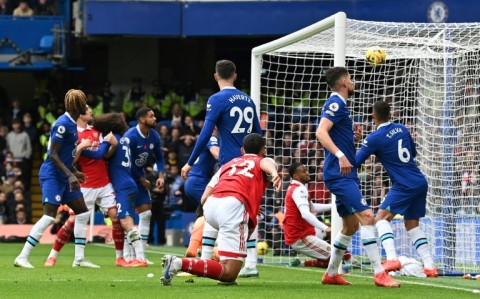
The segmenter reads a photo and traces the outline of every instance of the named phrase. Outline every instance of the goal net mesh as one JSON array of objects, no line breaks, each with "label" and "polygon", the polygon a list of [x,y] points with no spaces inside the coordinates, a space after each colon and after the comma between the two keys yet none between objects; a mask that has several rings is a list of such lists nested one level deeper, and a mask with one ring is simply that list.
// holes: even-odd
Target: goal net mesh
[{"label": "goal net mesh", "polygon": [[[427,24],[372,22],[347,19],[346,65],[355,84],[356,94],[347,101],[354,124],[362,127],[364,137],[374,129],[371,117],[373,103],[381,99],[391,104],[393,121],[403,123],[410,131],[417,145],[417,164],[428,180],[427,214],[420,224],[427,235],[435,261],[443,273],[470,273],[479,271],[480,257],[480,190],[477,178],[479,166],[478,156],[480,144],[479,135],[480,27],[480,23],[450,24]],[[315,135],[322,108],[330,93],[324,78],[325,71],[334,65],[334,29],[330,28],[311,37],[261,55],[261,112],[267,119],[267,145],[269,154],[276,157],[283,177],[282,192],[267,191],[264,201],[265,215],[259,223],[259,240],[268,242],[269,251],[260,257],[266,262],[288,263],[296,254],[285,244],[281,224],[285,193],[289,182],[288,167],[293,161],[307,164],[311,178],[308,189],[317,203],[327,203],[331,201],[329,192],[324,185],[322,176],[324,152]],[[379,162],[372,156],[358,172],[362,194],[375,213],[382,199],[391,186],[388,176]],[[402,218],[397,216],[392,222],[398,255],[413,258],[419,258],[406,233]],[[357,232],[349,248],[356,260],[355,266],[371,271]],[[373,45],[385,49],[388,58],[384,64],[373,68],[365,59],[365,51]],[[327,213],[317,217],[328,224],[331,215]]]}]

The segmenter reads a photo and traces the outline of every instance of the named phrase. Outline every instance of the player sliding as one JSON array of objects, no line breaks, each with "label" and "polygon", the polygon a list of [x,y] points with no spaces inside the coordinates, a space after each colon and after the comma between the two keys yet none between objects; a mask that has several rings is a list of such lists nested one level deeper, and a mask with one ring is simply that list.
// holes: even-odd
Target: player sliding
[{"label": "player sliding", "polygon": [[396,254],[394,240],[394,236],[390,222],[397,214],[403,215],[405,227],[408,235],[412,240],[414,246],[423,262],[425,274],[429,277],[438,277],[438,273],[431,255],[429,245],[425,234],[419,226],[419,218],[424,217],[426,210],[426,200],[428,184],[424,176],[415,163],[416,149],[414,141],[406,127],[401,124],[390,122],[390,105],[383,101],[377,101],[373,107],[373,118],[377,129],[367,136],[362,147],[356,155],[356,167],[360,167],[371,154],[375,155],[386,169],[392,183],[392,187],[385,197],[375,218],[376,226],[383,246],[387,255],[387,260],[383,264],[386,271],[398,270],[401,266]]},{"label": "player sliding", "polygon": [[382,267],[374,229],[374,215],[370,208],[362,197],[359,188],[359,182],[356,169],[351,166],[355,164],[355,153],[354,138],[360,138],[360,131],[353,132],[353,123],[350,117],[347,102],[348,97],[354,95],[354,85],[346,68],[342,67],[333,67],[326,72],[326,80],[328,85],[333,92],[324,105],[316,135],[325,150],[324,180],[327,187],[336,197],[337,210],[343,221],[343,227],[334,240],[333,250],[327,271],[322,278],[322,284],[332,284],[347,285],[351,284],[338,274],[338,269],[347,248],[351,241],[353,235],[357,230],[360,224],[361,238],[366,252],[372,264],[374,272],[374,281],[377,286],[390,287],[399,287],[399,283],[389,276]]},{"label": "player sliding", "polygon": [[[317,219],[312,212],[317,213],[322,213],[331,210],[331,204],[319,204],[313,203],[308,193],[306,185],[310,180],[310,175],[305,165],[298,163],[293,163],[289,168],[289,173],[292,180],[286,192],[285,205],[285,217],[283,223],[286,244],[291,246],[297,252],[315,258],[315,260],[309,260],[302,263],[298,258],[292,261],[291,266],[321,267],[326,268],[330,260],[331,247],[328,243],[317,236],[317,231],[324,234],[330,231],[329,227]],[[347,260],[352,256],[346,252],[344,259]]]},{"label": "player sliding", "polygon": [[275,162],[270,158],[265,158],[266,152],[265,141],[260,134],[251,133],[244,138],[242,150],[242,156],[234,159],[221,167],[208,186],[206,192],[212,192],[204,204],[204,214],[207,221],[213,227],[219,230],[218,241],[218,253],[220,257],[220,262],[193,258],[179,258],[169,255],[163,257],[163,270],[162,285],[169,285],[177,272],[181,270],[193,274],[210,278],[224,282],[235,282],[247,254],[246,241],[257,224],[257,217],[263,194],[268,184],[267,174],[271,175],[274,186],[278,191],[281,187],[281,180],[277,172]]}]

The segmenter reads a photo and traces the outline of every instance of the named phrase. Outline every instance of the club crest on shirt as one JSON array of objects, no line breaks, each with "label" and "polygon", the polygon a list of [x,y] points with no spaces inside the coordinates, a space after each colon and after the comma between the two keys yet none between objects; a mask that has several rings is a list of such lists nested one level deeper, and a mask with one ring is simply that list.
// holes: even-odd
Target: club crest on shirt
[{"label": "club crest on shirt", "polygon": [[150,143],[149,148],[152,149],[154,148],[154,144],[152,143]]}]

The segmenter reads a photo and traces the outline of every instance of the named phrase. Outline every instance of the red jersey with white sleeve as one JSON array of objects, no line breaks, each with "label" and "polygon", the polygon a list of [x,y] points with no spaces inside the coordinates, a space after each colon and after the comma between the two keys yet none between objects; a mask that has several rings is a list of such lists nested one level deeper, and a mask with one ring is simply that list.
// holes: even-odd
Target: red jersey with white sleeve
[{"label": "red jersey with white sleeve", "polygon": [[260,162],[264,157],[252,154],[246,154],[240,157],[235,158],[226,164],[222,166],[219,172],[219,179],[213,190],[212,196],[220,198],[232,196],[239,200],[244,204],[249,216],[249,228],[257,226],[257,216],[264,192],[268,185],[268,181],[266,173],[260,168]]},{"label": "red jersey with white sleeve", "polygon": [[283,222],[283,226],[286,244],[289,245],[293,244],[297,241],[311,235],[316,236],[315,227],[303,219],[298,206],[303,205],[308,205],[310,208],[311,199],[309,196],[308,191],[305,185],[298,181],[292,180],[286,192],[285,205],[285,217]]},{"label": "red jersey with white sleeve", "polygon": [[[80,186],[83,188],[100,188],[105,186],[111,182],[108,175],[108,170],[105,159],[98,159],[98,160],[81,156],[80,157],[77,162],[81,169],[81,172],[85,174],[86,178],[85,182]],[[91,126],[87,125],[86,129],[77,127],[78,134],[78,138],[79,144],[82,140],[91,139],[92,141],[92,146],[87,149],[93,151],[97,150],[102,141],[101,134],[100,132],[96,130]]]}]

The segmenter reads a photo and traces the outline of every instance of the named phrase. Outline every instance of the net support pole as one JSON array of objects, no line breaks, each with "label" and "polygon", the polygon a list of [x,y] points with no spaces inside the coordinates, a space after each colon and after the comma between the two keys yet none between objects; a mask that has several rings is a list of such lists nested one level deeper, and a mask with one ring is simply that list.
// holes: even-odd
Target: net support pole
[{"label": "net support pole", "polygon": [[[337,14],[335,15],[334,36],[334,66],[345,67],[346,61],[345,49],[346,39],[346,15]],[[335,202],[336,202],[336,197],[332,192],[331,203],[332,201],[331,222],[331,238],[332,252],[335,238],[341,230],[343,225],[342,219],[338,214]],[[343,273],[343,268],[339,266],[339,274]]]},{"label": "net support pole", "polygon": [[442,120],[441,124],[442,130],[442,150],[443,154],[442,177],[443,184],[442,193],[442,197],[444,201],[443,205],[444,225],[442,242],[443,244],[443,262],[444,272],[449,273],[454,272],[455,268],[455,250],[456,238],[455,234],[456,228],[456,222],[454,216],[453,186],[454,178],[454,160],[455,133],[454,114],[455,110],[454,103],[454,75],[455,70],[453,66],[453,56],[451,47],[449,47],[450,37],[450,32],[447,28],[444,33],[444,46],[445,50],[444,69],[444,74],[445,96],[442,108]]}]

